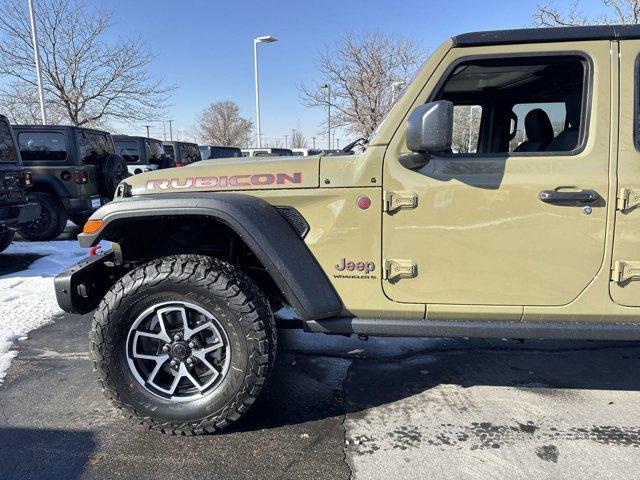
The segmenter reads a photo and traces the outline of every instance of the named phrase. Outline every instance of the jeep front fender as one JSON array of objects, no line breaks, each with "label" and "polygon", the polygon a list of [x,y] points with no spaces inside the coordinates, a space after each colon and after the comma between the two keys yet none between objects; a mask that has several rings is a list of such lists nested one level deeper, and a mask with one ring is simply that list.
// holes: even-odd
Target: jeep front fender
[{"label": "jeep front fender", "polygon": [[121,222],[152,217],[174,221],[181,216],[198,216],[212,218],[234,231],[245,243],[265,268],[288,302],[303,320],[328,318],[337,315],[342,309],[341,301],[311,252],[292,226],[275,207],[260,198],[236,193],[171,193],[118,199],[99,209],[90,219],[102,219],[103,227],[94,234],[80,234],[79,241],[81,246],[87,248],[95,245],[103,239],[113,240],[112,234],[116,232]]}]

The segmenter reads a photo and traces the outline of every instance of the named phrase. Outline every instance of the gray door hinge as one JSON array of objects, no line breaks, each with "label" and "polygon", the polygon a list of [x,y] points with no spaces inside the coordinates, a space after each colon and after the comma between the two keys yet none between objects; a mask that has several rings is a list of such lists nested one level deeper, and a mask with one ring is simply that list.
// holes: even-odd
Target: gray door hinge
[{"label": "gray door hinge", "polygon": [[383,279],[390,281],[402,278],[412,278],[417,276],[417,267],[416,263],[410,260],[384,260]]},{"label": "gray door hinge", "polygon": [[388,191],[384,193],[383,212],[393,212],[400,209],[411,209],[416,207],[418,202],[418,198],[416,194],[412,192],[390,192]]},{"label": "gray door hinge", "polygon": [[640,205],[640,190],[636,189],[624,188],[620,188],[617,200],[617,210],[624,211],[629,210],[639,205]]},{"label": "gray door hinge", "polygon": [[623,283],[632,280],[640,280],[640,262],[615,261],[613,266],[611,278],[612,281],[618,283]]}]

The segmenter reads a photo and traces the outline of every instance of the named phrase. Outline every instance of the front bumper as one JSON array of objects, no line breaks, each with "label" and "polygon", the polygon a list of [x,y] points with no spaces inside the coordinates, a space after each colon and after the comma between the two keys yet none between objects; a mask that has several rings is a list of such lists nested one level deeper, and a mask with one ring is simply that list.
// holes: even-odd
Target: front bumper
[{"label": "front bumper", "polygon": [[33,203],[28,203],[26,204],[22,204],[0,207],[0,226],[16,226],[33,221],[39,217],[41,213],[41,208],[39,204]]},{"label": "front bumper", "polygon": [[89,257],[75,265],[66,269],[55,277],[54,284],[58,304],[63,311],[70,313],[84,314],[94,310],[111,286],[124,274],[126,270],[115,265],[115,254],[110,250],[102,254]]}]

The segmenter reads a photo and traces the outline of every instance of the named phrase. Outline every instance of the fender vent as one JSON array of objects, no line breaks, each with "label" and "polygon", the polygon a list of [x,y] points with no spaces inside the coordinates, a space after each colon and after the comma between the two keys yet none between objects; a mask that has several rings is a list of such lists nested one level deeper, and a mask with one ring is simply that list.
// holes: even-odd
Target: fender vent
[{"label": "fender vent", "polygon": [[292,226],[301,238],[305,237],[309,231],[310,227],[302,215],[293,207],[284,206],[282,207],[277,207],[278,210],[282,215]]}]

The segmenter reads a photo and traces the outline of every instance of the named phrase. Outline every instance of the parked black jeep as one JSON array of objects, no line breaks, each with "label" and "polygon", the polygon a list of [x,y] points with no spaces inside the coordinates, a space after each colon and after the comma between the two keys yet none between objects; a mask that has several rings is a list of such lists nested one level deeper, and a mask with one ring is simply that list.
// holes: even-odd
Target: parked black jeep
[{"label": "parked black jeep", "polygon": [[223,158],[242,157],[242,152],[240,148],[234,147],[223,146],[207,145],[200,145],[199,149],[203,160],[212,159]]},{"label": "parked black jeep", "polygon": [[63,232],[68,219],[77,225],[82,226],[90,215],[101,206],[111,200],[118,183],[129,175],[126,162],[123,158],[115,154],[115,148],[111,135],[107,132],[71,126],[49,125],[15,125],[14,129],[24,164],[31,170],[33,177],[33,187],[29,198],[41,206],[41,215],[35,220],[24,225],[19,228],[20,235],[29,240],[52,240]]},{"label": "parked black jeep", "polygon": [[6,117],[0,115],[0,252],[4,251],[11,243],[15,234],[15,229],[27,222],[34,221],[40,214],[40,208],[37,204],[28,202],[27,190],[32,184],[31,172],[24,169],[11,127]]},{"label": "parked black jeep", "polygon": [[202,160],[202,159],[198,145],[194,143],[174,141],[165,142],[163,142],[165,154],[172,158],[178,167],[185,166],[191,163]]},{"label": "parked black jeep", "polygon": [[114,135],[113,138],[117,154],[125,159],[128,165],[128,170],[132,175],[154,170],[175,167],[176,165],[175,161],[164,153],[163,143],[159,140],[140,136]]}]

